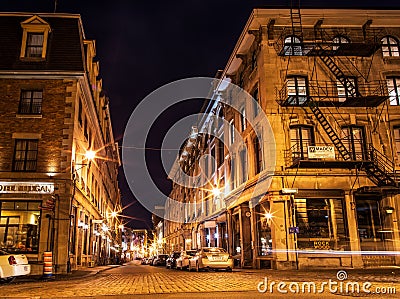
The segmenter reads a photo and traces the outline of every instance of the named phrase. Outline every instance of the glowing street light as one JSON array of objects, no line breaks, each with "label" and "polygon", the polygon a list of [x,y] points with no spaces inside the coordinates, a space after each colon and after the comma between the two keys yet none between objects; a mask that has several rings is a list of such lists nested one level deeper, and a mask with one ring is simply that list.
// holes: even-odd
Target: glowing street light
[{"label": "glowing street light", "polygon": [[270,212],[266,212],[264,216],[265,216],[265,217],[268,221],[272,219],[273,217],[273,216]]},{"label": "glowing street light", "polygon": [[85,154],[86,159],[90,161],[92,161],[95,157],[96,156],[96,152],[92,150],[87,150]]},{"label": "glowing street light", "polygon": [[221,192],[222,191],[218,188],[213,188],[212,192],[215,197],[216,197],[220,196]]}]

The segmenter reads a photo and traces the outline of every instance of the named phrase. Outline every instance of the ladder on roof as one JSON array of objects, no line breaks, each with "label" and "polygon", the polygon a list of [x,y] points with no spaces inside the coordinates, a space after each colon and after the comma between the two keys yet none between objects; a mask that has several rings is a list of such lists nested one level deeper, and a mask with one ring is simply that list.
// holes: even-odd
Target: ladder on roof
[{"label": "ladder on roof", "polygon": [[[298,1],[291,1],[291,5],[290,12],[292,28],[292,35],[298,37],[302,42],[303,38],[303,34],[301,17],[300,8],[300,0],[296,0]],[[293,5],[293,2],[296,2],[297,6],[298,7],[294,7]]]}]

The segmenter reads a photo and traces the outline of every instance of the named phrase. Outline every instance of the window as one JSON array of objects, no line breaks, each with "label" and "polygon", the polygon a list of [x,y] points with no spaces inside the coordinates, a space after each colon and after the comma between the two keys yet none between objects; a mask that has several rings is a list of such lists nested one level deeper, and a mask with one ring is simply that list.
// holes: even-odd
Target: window
[{"label": "window", "polygon": [[231,146],[234,142],[235,129],[234,124],[234,119],[231,119],[229,122],[229,146]]},{"label": "window", "polygon": [[290,128],[291,153],[293,162],[297,162],[299,160],[308,160],[308,145],[314,145],[314,140],[313,127],[307,126],[296,126]]},{"label": "window", "polygon": [[388,57],[393,56],[398,57],[399,55],[399,43],[397,39],[393,37],[389,36],[386,36],[381,39],[382,47],[382,53],[384,57]]},{"label": "window", "polygon": [[40,201],[0,201],[1,208],[0,219],[0,239],[1,249],[10,253],[37,253],[39,245],[39,235],[40,231],[39,227],[40,223]]},{"label": "window", "polygon": [[289,36],[285,38],[284,43],[284,55],[287,56],[300,56],[303,54],[302,51],[302,44],[300,40],[297,36]]},{"label": "window", "polygon": [[342,141],[345,146],[349,152],[353,160],[363,160],[366,153],[366,149],[364,133],[364,129],[363,127],[353,126],[349,126],[347,127],[343,127],[342,130],[342,134],[344,134],[343,138],[342,136]]},{"label": "window", "polygon": [[36,171],[37,161],[38,144],[38,140],[30,139],[16,139],[15,144],[14,156],[13,167],[13,171]]},{"label": "window", "polygon": [[[81,127],[82,125],[82,103],[80,99],[78,101],[78,121],[80,125]],[[108,140],[105,142],[109,142]]]},{"label": "window", "polygon": [[232,157],[228,165],[229,165],[230,179],[230,190],[233,190],[235,187],[235,170],[236,164],[235,166],[235,161],[234,157]]},{"label": "window", "polygon": [[254,117],[256,117],[259,113],[261,108],[260,106],[259,91],[257,86],[253,91],[252,94],[254,106],[253,111],[254,109]]},{"label": "window", "polygon": [[292,105],[299,105],[304,104],[307,100],[307,81],[306,77],[298,76],[291,76],[293,77],[288,77],[287,81],[287,85],[288,103]]},{"label": "window", "polygon": [[36,57],[40,58],[42,57],[43,45],[44,37],[44,33],[28,33],[27,38],[26,50],[25,57]]},{"label": "window", "polygon": [[246,120],[246,111],[244,105],[240,110],[240,116],[241,124],[241,128],[242,132],[246,130],[247,125]]},{"label": "window", "polygon": [[261,172],[263,168],[262,153],[262,148],[259,140],[258,137],[255,137],[254,140],[254,146],[255,170],[255,174],[257,174]]},{"label": "window", "polygon": [[248,175],[247,168],[248,170],[247,155],[247,151],[246,149],[242,149],[239,154],[240,155],[241,173],[241,183],[243,183],[248,179]]},{"label": "window", "polygon": [[400,160],[400,126],[396,126],[393,128],[394,134],[395,150],[396,150],[397,156]]},{"label": "window", "polygon": [[334,37],[332,41],[333,43],[332,49],[336,51],[337,50],[339,49],[342,44],[345,44],[350,42],[348,38],[343,36],[337,36],[335,37]]},{"label": "window", "polygon": [[[344,102],[347,98],[354,97],[357,95],[357,83],[356,78],[352,77],[347,77],[343,78],[343,77],[339,80],[337,80],[337,88],[338,92],[339,102]],[[342,82],[346,82],[347,88],[342,84]]]},{"label": "window", "polygon": [[217,144],[218,152],[217,166],[219,167],[223,164],[224,160],[224,147],[223,138],[223,134],[222,134],[219,139]]},{"label": "window", "polygon": [[256,213],[258,228],[257,232],[258,236],[258,245],[257,243],[258,251],[258,256],[267,256],[272,254],[272,236],[271,232],[272,220],[270,212],[270,202],[265,202],[256,206]]},{"label": "window", "polygon": [[41,18],[37,16],[34,16],[21,23],[21,26],[23,30],[21,47],[20,58],[23,59],[40,60],[45,59],[47,50],[47,42],[50,30],[49,24]]},{"label": "window", "polygon": [[400,77],[389,77],[387,78],[388,94],[389,92],[390,105],[391,105],[395,106],[400,105]]},{"label": "window", "polygon": [[[342,199],[338,198],[295,198],[296,223],[299,228],[298,239],[298,247],[301,248],[326,249],[342,249],[347,247],[346,236],[345,218],[344,216]],[[315,239],[312,241],[309,239]]]},{"label": "window", "polygon": [[33,90],[22,90],[20,100],[19,109],[18,113],[23,114],[41,114],[43,92],[40,90],[35,91]]}]

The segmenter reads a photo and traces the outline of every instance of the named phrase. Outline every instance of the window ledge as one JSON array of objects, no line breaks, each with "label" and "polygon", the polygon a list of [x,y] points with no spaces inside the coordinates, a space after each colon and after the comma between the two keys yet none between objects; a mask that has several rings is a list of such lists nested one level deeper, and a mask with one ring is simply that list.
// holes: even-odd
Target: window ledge
[{"label": "window ledge", "polygon": [[42,62],[46,61],[46,59],[41,57],[20,57],[21,62],[22,61],[35,62]]},{"label": "window ledge", "polygon": [[19,118],[33,118],[40,119],[42,118],[42,114],[16,114],[16,117]]}]

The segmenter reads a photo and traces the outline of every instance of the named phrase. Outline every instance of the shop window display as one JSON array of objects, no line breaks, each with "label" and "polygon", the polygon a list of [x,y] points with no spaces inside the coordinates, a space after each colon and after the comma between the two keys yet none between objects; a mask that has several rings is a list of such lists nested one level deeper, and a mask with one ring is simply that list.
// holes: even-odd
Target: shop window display
[{"label": "shop window display", "polygon": [[23,253],[38,253],[39,238],[40,208],[39,210],[40,201],[2,201],[1,203],[0,226],[0,245],[1,249],[8,252]]}]

